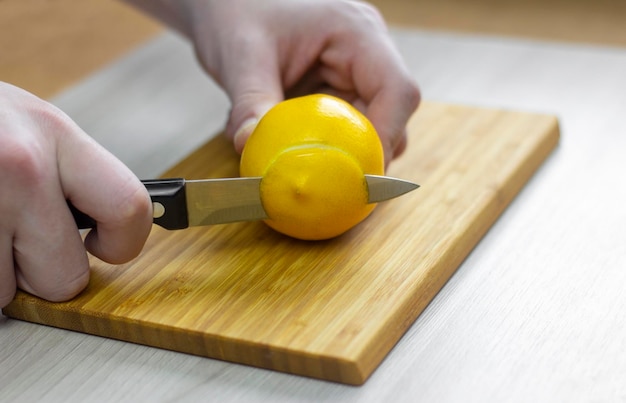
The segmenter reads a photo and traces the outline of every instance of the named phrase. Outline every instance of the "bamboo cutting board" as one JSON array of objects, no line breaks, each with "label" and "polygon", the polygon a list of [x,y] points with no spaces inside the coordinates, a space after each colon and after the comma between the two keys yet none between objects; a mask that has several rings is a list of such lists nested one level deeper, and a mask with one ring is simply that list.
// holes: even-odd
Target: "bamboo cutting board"
[{"label": "bamboo cutting board", "polygon": [[[310,242],[294,240],[276,233],[260,222],[242,223],[169,232],[155,226],[141,256],[129,264],[115,267],[91,258],[92,276],[87,290],[67,303],[50,303],[20,292],[3,313],[14,318],[183,352],[349,384],[362,384],[440,289],[513,198],[559,142],[559,125],[553,116],[424,102],[409,124],[410,145],[402,157],[393,162],[387,174],[421,183],[421,189],[380,205],[368,219],[343,236],[330,241]],[[163,175],[167,177],[180,176],[189,179],[238,176],[238,156],[220,135]]]}]

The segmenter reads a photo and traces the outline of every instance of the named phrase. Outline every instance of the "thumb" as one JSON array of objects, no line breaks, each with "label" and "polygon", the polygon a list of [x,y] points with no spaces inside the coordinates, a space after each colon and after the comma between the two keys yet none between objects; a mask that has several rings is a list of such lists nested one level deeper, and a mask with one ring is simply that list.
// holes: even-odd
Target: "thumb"
[{"label": "thumb", "polygon": [[237,60],[234,68],[229,70],[226,74],[224,87],[230,98],[232,104],[225,132],[226,136],[231,139],[237,152],[241,153],[247,140],[262,116],[276,104],[284,99],[283,91],[278,68],[275,58],[268,57],[268,53],[256,49],[252,52],[246,53],[245,60]]}]

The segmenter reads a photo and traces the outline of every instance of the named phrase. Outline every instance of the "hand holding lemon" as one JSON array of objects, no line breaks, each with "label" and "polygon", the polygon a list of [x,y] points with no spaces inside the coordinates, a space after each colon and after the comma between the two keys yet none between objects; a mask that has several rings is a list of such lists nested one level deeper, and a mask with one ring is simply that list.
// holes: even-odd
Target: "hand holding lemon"
[{"label": "hand holding lemon", "polygon": [[366,2],[347,0],[231,0],[227,1],[195,0],[176,2],[157,0],[128,0],[155,14],[162,20],[170,22],[193,40],[197,56],[203,67],[225,91],[232,104],[225,132],[233,141],[236,150],[241,153],[256,123],[271,107],[285,99],[316,93],[332,94],[346,100],[366,115],[376,129],[382,144],[387,164],[403,151],[406,140],[406,123],[417,107],[420,99],[419,90],[390,36],[383,18],[378,10]]},{"label": "hand holding lemon", "polygon": [[331,96],[319,94],[290,99],[277,104],[259,122],[244,148],[240,165],[241,176],[261,176],[261,199],[269,218],[266,223],[277,231],[296,238],[308,240],[328,239],[342,234],[366,218],[374,208],[375,204],[367,204],[368,196],[364,174],[382,175],[384,171],[384,156],[382,146],[375,129],[365,116],[345,101]]}]

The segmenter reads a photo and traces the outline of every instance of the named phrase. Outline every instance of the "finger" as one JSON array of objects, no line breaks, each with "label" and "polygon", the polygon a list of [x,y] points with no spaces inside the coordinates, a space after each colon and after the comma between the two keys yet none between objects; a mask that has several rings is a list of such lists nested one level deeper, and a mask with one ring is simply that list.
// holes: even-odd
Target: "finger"
[{"label": "finger", "polygon": [[420,100],[420,93],[416,84],[409,74],[400,55],[384,29],[384,25],[374,22],[367,29],[360,31],[359,35],[346,38],[324,50],[322,56],[323,66],[319,69],[324,81],[346,100],[352,91],[357,95],[350,102],[368,117],[378,132],[385,154],[385,163],[387,167],[393,157],[399,155],[406,145],[406,123],[415,110]]},{"label": "finger", "polygon": [[3,200],[3,210],[9,213],[3,220],[2,225],[4,237],[11,236],[2,240],[3,250],[2,270],[6,274],[9,269],[16,274],[14,280],[18,287],[45,299],[57,301],[64,300],[72,297],[86,286],[88,279],[88,261],[82,242],[75,224],[68,210],[59,181],[54,149],[46,149],[46,143],[40,143],[32,133],[38,131],[30,126],[26,130],[14,129],[18,134],[15,138],[21,140],[13,142],[11,155],[4,154],[5,171],[4,183],[5,189],[12,189],[10,197]]},{"label": "finger", "polygon": [[0,308],[5,307],[14,297],[16,289],[16,285],[15,272],[13,258],[13,238],[12,234],[2,229],[3,232],[0,233]]},{"label": "finger", "polygon": [[391,90],[384,91],[373,99],[368,106],[366,115],[371,121],[378,133],[385,153],[385,163],[387,167],[392,159],[400,154],[406,146],[407,138],[406,126],[409,119],[417,107],[420,98],[414,93],[403,89],[396,91]]},{"label": "finger", "polygon": [[97,222],[97,227],[88,234],[85,240],[85,245],[92,254],[105,261],[116,264],[126,262],[137,256],[140,252],[150,231],[152,222],[152,204],[146,189],[131,171],[111,154],[85,134],[64,138],[59,148],[59,168],[62,186],[65,196],[76,208],[90,216]]},{"label": "finger", "polygon": [[252,39],[242,44],[236,55],[232,52],[227,56],[225,61],[222,65],[223,72],[221,81],[231,100],[232,106],[226,129],[226,135],[233,140],[235,148],[238,152],[242,151],[245,143],[259,120],[270,108],[284,99],[278,64],[278,58],[275,54],[276,50],[261,36],[256,36]]},{"label": "finger", "polygon": [[62,193],[59,188],[56,197],[40,194],[44,201],[36,201],[31,204],[24,215],[13,239],[13,250],[18,288],[50,301],[64,301],[73,297],[86,287],[89,277],[89,266],[87,256],[79,234],[66,206]]},{"label": "finger", "polygon": [[395,145],[393,152],[393,157],[394,159],[398,157],[403,154],[406,149],[408,142],[407,130],[404,130],[404,134],[400,137],[400,141]]},{"label": "finger", "polygon": [[[414,84],[410,81],[398,90],[387,88],[381,88],[381,93],[375,94],[372,100],[366,100],[349,85],[344,83],[336,74],[336,79],[327,79],[325,83],[318,87],[317,92],[329,94],[343,99],[350,103],[358,110],[367,116],[376,128],[384,148],[386,155],[385,160],[387,164],[393,159],[401,155],[407,146],[407,134],[406,127],[407,121],[414,111],[419,101],[419,89],[417,94],[411,94]],[[328,77],[329,73],[324,75]]]},{"label": "finger", "polygon": [[[359,65],[355,73],[355,84],[357,92],[367,103],[367,109],[365,113],[376,129],[381,139],[385,153],[385,162],[387,166],[395,156],[399,155],[406,145],[406,126],[409,119],[418,107],[421,97],[418,86],[410,76],[399,55],[388,39],[379,45],[387,53],[382,57],[374,56],[355,62]],[[375,77],[379,79],[367,80],[363,77]]]}]

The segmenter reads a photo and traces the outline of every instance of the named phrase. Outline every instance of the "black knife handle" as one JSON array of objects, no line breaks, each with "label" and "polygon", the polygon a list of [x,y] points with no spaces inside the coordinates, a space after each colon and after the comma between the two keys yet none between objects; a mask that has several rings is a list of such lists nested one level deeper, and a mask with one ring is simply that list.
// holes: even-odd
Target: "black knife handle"
[{"label": "black knife handle", "polygon": [[170,230],[183,229],[189,227],[186,195],[185,188],[185,180],[181,178],[174,178],[170,179],[160,179],[142,180],[148,191],[155,209],[159,203],[164,208],[162,216],[153,218],[154,223],[166,229]]},{"label": "black knife handle", "polygon": [[[166,229],[170,230],[183,229],[189,227],[185,186],[185,180],[181,178],[174,178],[170,179],[158,179],[142,180],[142,182],[147,189],[151,198],[155,212],[160,209],[164,214],[153,218],[154,223]],[[68,202],[68,206],[72,214],[79,229],[96,228],[96,221],[87,215],[75,208],[72,204]]]}]

